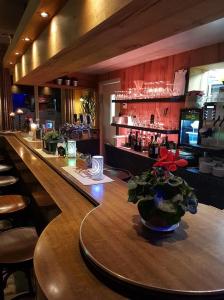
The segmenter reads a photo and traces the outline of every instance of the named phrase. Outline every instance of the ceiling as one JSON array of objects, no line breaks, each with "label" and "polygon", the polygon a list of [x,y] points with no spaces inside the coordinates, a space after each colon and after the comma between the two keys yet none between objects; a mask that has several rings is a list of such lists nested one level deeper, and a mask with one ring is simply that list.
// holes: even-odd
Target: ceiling
[{"label": "ceiling", "polygon": [[4,53],[8,46],[10,42],[10,40],[13,36],[19,23],[27,4],[29,0],[0,0],[0,7],[5,9],[0,9],[0,56],[1,58],[3,53]]},{"label": "ceiling", "polygon": [[194,28],[161,40],[157,42],[148,45],[112,58],[80,70],[80,72],[91,74],[100,74],[119,69],[128,67],[168,56],[195,49],[210,45],[224,41],[224,18],[220,19]]}]

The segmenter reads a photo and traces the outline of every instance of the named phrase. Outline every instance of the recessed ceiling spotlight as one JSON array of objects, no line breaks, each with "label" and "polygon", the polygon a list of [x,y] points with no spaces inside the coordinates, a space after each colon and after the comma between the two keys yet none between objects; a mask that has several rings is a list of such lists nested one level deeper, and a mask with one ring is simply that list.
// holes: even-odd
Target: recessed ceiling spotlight
[{"label": "recessed ceiling spotlight", "polygon": [[40,14],[42,18],[46,18],[50,15],[46,12],[44,11],[40,13]]},{"label": "recessed ceiling spotlight", "polygon": [[25,37],[23,40],[27,42],[28,42],[32,40],[28,37]]},{"label": "recessed ceiling spotlight", "polygon": [[15,52],[15,55],[19,56],[17,55],[21,54],[19,52]]},{"label": "recessed ceiling spotlight", "polygon": [[9,62],[10,65],[13,65],[13,62]]}]

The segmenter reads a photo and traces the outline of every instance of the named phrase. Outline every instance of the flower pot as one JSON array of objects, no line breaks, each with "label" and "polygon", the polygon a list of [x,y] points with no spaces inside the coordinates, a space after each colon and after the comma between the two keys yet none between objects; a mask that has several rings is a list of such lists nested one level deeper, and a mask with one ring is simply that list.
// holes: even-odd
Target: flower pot
[{"label": "flower pot", "polygon": [[55,154],[57,147],[58,141],[60,140],[52,140],[48,141],[44,141],[44,145],[43,147],[46,152],[53,154]]},{"label": "flower pot", "polygon": [[142,224],[154,231],[165,232],[167,232],[175,230],[179,225],[179,223],[181,219],[182,213],[181,215],[170,212],[166,212],[159,209],[157,205],[155,205],[156,201],[158,204],[158,198],[156,197],[155,196],[154,200],[148,201],[139,201],[138,206],[139,213],[141,217]]},{"label": "flower pot", "polygon": [[166,225],[162,226],[157,226],[153,224],[149,221],[145,221],[142,217],[141,220],[142,224],[148,228],[153,231],[160,232],[171,232],[178,228],[179,226],[179,222],[174,224],[165,226]]}]

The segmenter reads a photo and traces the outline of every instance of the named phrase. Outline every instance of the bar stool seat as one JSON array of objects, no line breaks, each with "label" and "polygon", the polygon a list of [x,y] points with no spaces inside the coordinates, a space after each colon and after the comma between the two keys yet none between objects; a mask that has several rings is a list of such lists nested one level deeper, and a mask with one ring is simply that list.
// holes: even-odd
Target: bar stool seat
[{"label": "bar stool seat", "polygon": [[[26,295],[34,295],[34,291],[32,281],[32,275],[33,259],[34,251],[38,238],[35,228],[29,227],[21,227],[15,228],[0,233],[0,299],[3,300],[4,298],[4,290],[6,287],[9,276],[13,273],[18,271],[22,271],[26,275],[29,289]],[[15,298],[19,299],[19,295]]]},{"label": "bar stool seat", "polygon": [[15,184],[18,180],[19,179],[13,176],[0,176],[0,187],[4,187]]},{"label": "bar stool seat", "polygon": [[2,214],[3,215],[11,214],[17,212],[26,208],[28,203],[28,199],[24,196],[20,195],[1,195],[0,198],[0,218]]},{"label": "bar stool seat", "polygon": [[0,264],[16,264],[28,261],[33,259],[34,250],[37,242],[38,238],[35,228],[31,227],[22,227],[10,229],[1,233],[0,234]]},{"label": "bar stool seat", "polygon": [[1,163],[2,161],[6,161],[4,160],[6,159],[4,155],[0,154],[0,159]]},{"label": "bar stool seat", "polygon": [[0,165],[0,172],[5,172],[11,170],[13,167],[11,165],[1,164]]}]

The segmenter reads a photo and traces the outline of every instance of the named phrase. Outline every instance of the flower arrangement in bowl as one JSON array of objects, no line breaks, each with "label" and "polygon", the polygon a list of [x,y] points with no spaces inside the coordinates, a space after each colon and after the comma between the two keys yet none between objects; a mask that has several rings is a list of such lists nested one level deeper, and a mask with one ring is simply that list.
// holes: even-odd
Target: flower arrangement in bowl
[{"label": "flower arrangement in bowl", "polygon": [[153,230],[160,231],[172,231],[178,227],[182,216],[188,211],[194,215],[197,211],[198,201],[193,189],[188,185],[186,181],[179,177],[172,174],[171,171],[175,171],[179,167],[183,167],[187,165],[187,161],[183,159],[179,159],[178,149],[175,154],[162,147],[160,153],[161,159],[154,164],[152,169],[132,178],[128,183],[128,201],[137,204],[138,208],[143,224]]}]

